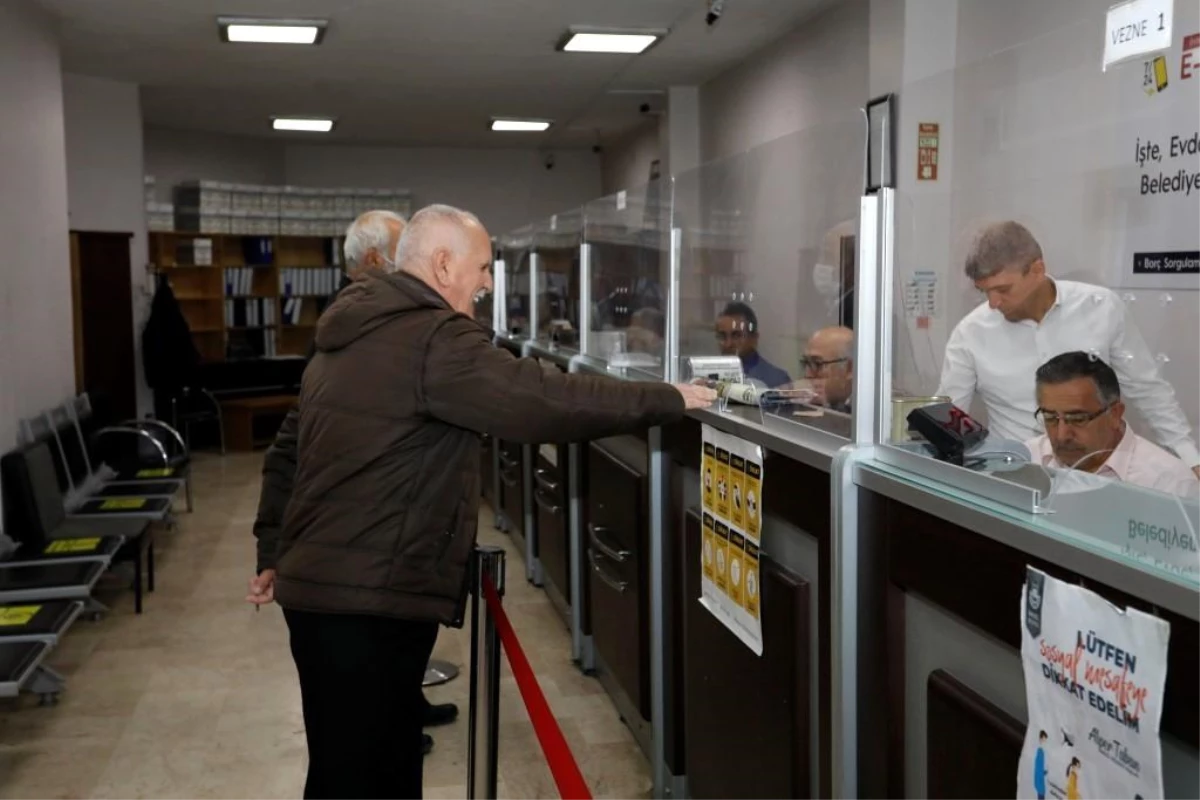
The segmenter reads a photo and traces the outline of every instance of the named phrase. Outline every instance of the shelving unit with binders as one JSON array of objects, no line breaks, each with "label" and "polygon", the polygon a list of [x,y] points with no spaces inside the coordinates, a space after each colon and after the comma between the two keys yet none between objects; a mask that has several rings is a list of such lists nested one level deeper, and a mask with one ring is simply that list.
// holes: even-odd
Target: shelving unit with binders
[{"label": "shelving unit with binders", "polygon": [[320,314],[341,285],[342,237],[310,236],[207,234],[191,232],[151,232],[150,237],[150,262],[166,273],[202,359],[207,362],[233,361],[308,355]]}]

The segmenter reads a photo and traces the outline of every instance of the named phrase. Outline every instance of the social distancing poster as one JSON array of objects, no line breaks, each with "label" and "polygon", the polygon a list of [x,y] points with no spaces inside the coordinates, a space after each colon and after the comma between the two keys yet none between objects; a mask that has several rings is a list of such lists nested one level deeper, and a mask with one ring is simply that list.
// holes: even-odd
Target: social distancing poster
[{"label": "social distancing poster", "polygon": [[761,447],[704,425],[702,441],[702,595],[699,601],[757,655],[762,655],[760,548],[762,521],[763,452]]},{"label": "social distancing poster", "polygon": [[1166,675],[1169,622],[1131,608],[1122,610],[1088,589],[1057,580],[1028,567],[1022,605],[1022,655],[1029,721],[1018,769],[1017,797],[1030,800],[1093,798],[1160,798],[1164,796],[1159,729]]}]

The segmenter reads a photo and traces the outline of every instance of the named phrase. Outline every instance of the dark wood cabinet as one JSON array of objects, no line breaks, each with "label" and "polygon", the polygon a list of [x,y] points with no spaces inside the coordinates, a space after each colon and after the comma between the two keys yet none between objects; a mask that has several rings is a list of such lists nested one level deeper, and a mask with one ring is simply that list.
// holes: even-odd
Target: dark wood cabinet
[{"label": "dark wood cabinet", "polygon": [[[813,712],[809,692],[811,672],[816,656],[811,651],[810,611],[813,599],[810,585],[765,557],[761,565],[764,652],[761,657],[750,650],[697,600],[701,594],[701,522],[695,511],[685,514],[683,530],[687,603],[685,607],[684,697],[687,732],[685,743],[690,794],[696,798],[802,798],[812,796],[813,768],[810,750]],[[731,758],[730,743],[736,741],[737,759]]]},{"label": "dark wood cabinet", "polygon": [[571,596],[570,565],[571,554],[568,519],[567,464],[567,447],[558,445],[544,445],[536,450],[534,469],[534,489],[533,496],[536,509],[536,522],[539,554],[546,580],[550,582],[561,598],[569,605]]},{"label": "dark wood cabinet", "polygon": [[596,651],[643,718],[649,720],[650,714],[648,543],[646,454],[644,442],[622,438],[589,444],[588,459],[588,510],[585,536],[591,609],[591,628]]}]

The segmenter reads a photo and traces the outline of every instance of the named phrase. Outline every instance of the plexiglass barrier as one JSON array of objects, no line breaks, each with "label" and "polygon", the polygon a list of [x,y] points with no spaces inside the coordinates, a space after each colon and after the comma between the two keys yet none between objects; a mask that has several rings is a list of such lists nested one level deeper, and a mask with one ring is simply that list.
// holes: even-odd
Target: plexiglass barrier
[{"label": "plexiglass barrier", "polygon": [[[1185,37],[1200,30],[1200,13],[1194,4],[1177,4],[1172,49],[1102,70],[1104,4],[1083,19],[1006,50],[904,85],[899,96],[891,368],[894,398],[890,408],[889,444],[929,457],[953,455],[909,430],[909,415],[921,405],[949,402],[988,427],[988,438],[967,444],[962,467],[1037,490],[1038,525],[1084,538],[1195,583],[1200,569],[1196,547],[1198,505],[1196,432],[1200,402],[1200,83],[1180,72]],[[960,27],[988,27],[1004,3],[960,21]]]},{"label": "plexiglass barrier", "polygon": [[580,315],[580,247],[583,235],[583,209],[574,209],[537,222],[534,226],[534,249],[538,257],[536,293],[538,328],[535,338],[540,342],[555,345],[569,351],[578,350]]},{"label": "plexiglass barrier", "polygon": [[584,239],[590,251],[591,331],[586,355],[601,359],[615,369],[627,368],[662,378],[665,357],[671,185],[670,180],[660,180],[588,203],[583,209]]},{"label": "plexiglass barrier", "polygon": [[680,230],[680,374],[703,373],[705,363],[741,365],[743,383],[760,391],[739,391],[734,402],[762,407],[768,422],[812,425],[846,437],[850,436],[851,390],[854,377],[854,298],[857,221],[863,178],[865,122],[856,114],[786,136],[749,151],[676,176],[672,226]]},{"label": "plexiglass barrier", "polygon": [[530,281],[531,257],[534,251],[534,225],[528,225],[498,237],[499,251],[505,263],[505,300],[507,312],[507,334],[524,338],[531,336],[530,327],[532,310]]}]

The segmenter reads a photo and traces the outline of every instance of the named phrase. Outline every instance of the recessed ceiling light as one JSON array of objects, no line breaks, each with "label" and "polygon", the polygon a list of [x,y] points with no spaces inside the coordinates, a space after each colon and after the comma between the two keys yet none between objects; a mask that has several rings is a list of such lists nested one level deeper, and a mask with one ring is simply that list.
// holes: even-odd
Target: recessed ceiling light
[{"label": "recessed ceiling light", "polygon": [[578,28],[573,28],[562,38],[558,49],[569,52],[636,54],[642,53],[666,35],[666,31],[642,30],[594,30]]},{"label": "recessed ceiling light", "polygon": [[311,45],[320,43],[327,25],[327,20],[309,19],[273,19],[226,17],[218,17],[218,23],[222,41],[237,43],[257,43],[300,44]]},{"label": "recessed ceiling light", "polygon": [[520,119],[501,119],[497,118],[492,120],[491,125],[491,131],[512,132],[539,132],[547,130],[553,124],[548,120]]},{"label": "recessed ceiling light", "polygon": [[326,133],[331,131],[334,126],[335,120],[331,118],[315,117],[272,117],[272,126],[274,130],[291,131],[316,132]]}]

